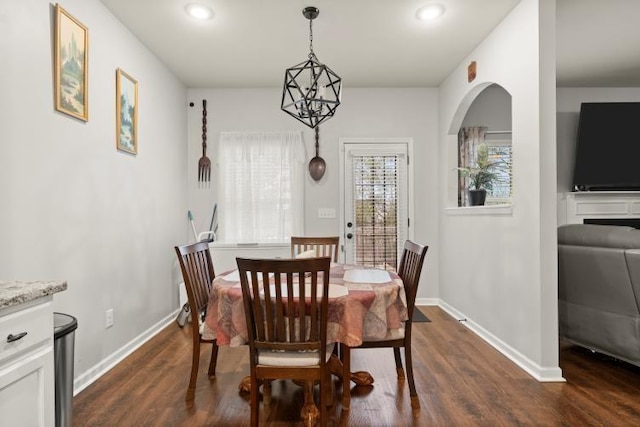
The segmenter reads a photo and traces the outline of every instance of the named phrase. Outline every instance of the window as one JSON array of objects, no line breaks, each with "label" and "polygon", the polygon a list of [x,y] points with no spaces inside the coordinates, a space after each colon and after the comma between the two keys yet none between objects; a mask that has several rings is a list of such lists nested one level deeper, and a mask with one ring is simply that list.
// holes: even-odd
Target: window
[{"label": "window", "polygon": [[239,243],[246,242],[285,241],[292,235],[301,234],[303,229],[304,177],[304,149],[300,132],[221,132],[218,158],[219,180],[218,194],[219,204],[219,229],[218,236],[220,240]]},{"label": "window", "polygon": [[510,139],[486,139],[485,143],[488,149],[489,157],[494,165],[493,172],[496,176],[493,182],[492,189],[487,192],[487,204],[498,204],[511,203],[512,189],[512,148]]},{"label": "window", "polygon": [[479,126],[461,128],[458,135],[458,170],[460,171],[458,179],[458,206],[468,206],[467,190],[472,188],[476,189],[483,188],[487,190],[485,204],[489,205],[504,204],[510,204],[512,195],[512,148],[511,131],[487,131],[487,127]]}]

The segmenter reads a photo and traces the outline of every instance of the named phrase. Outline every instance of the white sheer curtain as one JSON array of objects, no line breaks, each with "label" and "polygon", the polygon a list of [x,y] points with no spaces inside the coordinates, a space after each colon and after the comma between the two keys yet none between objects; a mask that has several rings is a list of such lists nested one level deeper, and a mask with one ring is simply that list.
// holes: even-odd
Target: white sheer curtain
[{"label": "white sheer curtain", "polygon": [[[478,145],[484,143],[487,127],[476,126],[474,127],[464,127],[459,130],[458,137],[458,167],[472,167],[476,166],[476,152]],[[459,174],[458,185],[458,206],[468,206],[468,201],[466,195],[466,191],[469,185],[469,178]]]},{"label": "white sheer curtain", "polygon": [[236,242],[257,242],[289,240],[291,235],[302,234],[303,230],[304,186],[304,168],[305,156],[301,132],[221,132],[220,136],[218,160],[219,180],[218,196],[219,222],[218,238],[223,241]]}]

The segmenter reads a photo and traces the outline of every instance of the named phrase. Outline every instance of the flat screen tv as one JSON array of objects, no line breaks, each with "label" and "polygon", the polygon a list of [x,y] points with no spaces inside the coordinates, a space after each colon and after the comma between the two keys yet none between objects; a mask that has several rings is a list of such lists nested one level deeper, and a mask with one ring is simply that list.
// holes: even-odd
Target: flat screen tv
[{"label": "flat screen tv", "polygon": [[606,103],[582,103],[579,120],[573,183],[575,191],[640,191],[640,102],[608,102]]}]

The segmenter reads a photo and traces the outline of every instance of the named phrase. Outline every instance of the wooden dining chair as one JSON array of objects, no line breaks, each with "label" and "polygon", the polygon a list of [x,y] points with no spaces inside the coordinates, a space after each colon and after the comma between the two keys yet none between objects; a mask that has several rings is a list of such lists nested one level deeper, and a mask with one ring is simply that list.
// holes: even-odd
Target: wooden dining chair
[{"label": "wooden dining chair", "polygon": [[[400,380],[405,378],[400,352],[400,348],[404,348],[404,352],[406,367],[406,373],[408,377],[411,402],[412,408],[419,409],[420,405],[414,382],[411,345],[412,320],[419,281],[423,264],[428,247],[406,240],[397,272],[403,282],[406,298],[408,318],[405,322],[403,332],[400,337],[375,341],[364,341],[361,346],[353,348],[393,348],[398,379]],[[350,373],[350,352],[351,348],[345,345],[340,345],[340,351],[344,369],[344,377]],[[350,392],[350,384],[348,380],[343,382],[343,407],[349,408]]]},{"label": "wooden dining chair", "polygon": [[206,340],[202,338],[201,327],[205,317],[212,282],[215,276],[213,265],[209,250],[208,242],[199,242],[190,245],[176,246],[175,250],[178,257],[186,289],[191,318],[192,336],[192,362],[190,379],[186,397],[186,401],[193,401],[195,394],[195,389],[199,366],[200,348],[200,343],[212,343],[212,349],[208,372],[209,378],[215,377],[218,349],[217,340]]},{"label": "wooden dining chair", "polygon": [[307,426],[311,424],[319,412],[313,403],[313,391],[314,381],[320,382],[320,424],[326,427],[328,419],[327,407],[329,403],[327,395],[331,389],[330,372],[326,363],[333,350],[334,344],[327,345],[328,302],[330,257],[302,259],[237,259],[247,326],[250,355],[250,386],[251,426],[259,426],[259,408],[258,389],[260,382],[276,379],[302,380],[304,384],[305,404],[300,415]]},{"label": "wooden dining chair", "polygon": [[338,262],[339,241],[339,236],[325,237],[303,237],[291,236],[291,258],[296,258],[303,254],[308,254],[311,250],[315,251],[315,256],[318,257],[326,257],[324,256],[332,257],[332,261],[336,263]]}]

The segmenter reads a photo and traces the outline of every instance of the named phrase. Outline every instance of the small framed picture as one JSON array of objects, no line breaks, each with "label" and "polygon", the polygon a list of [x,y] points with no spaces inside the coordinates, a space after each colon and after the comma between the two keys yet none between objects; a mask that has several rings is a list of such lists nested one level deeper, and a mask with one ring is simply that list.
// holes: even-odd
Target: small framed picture
[{"label": "small framed picture", "polygon": [[55,55],[55,108],[59,111],[84,121],[88,121],[88,29],[65,10],[57,3],[55,9],[55,41],[54,45]]},{"label": "small framed picture", "polygon": [[133,154],[137,154],[138,142],[137,138],[138,110],[138,82],[128,74],[119,68],[116,72],[116,143],[117,149],[126,152]]}]

